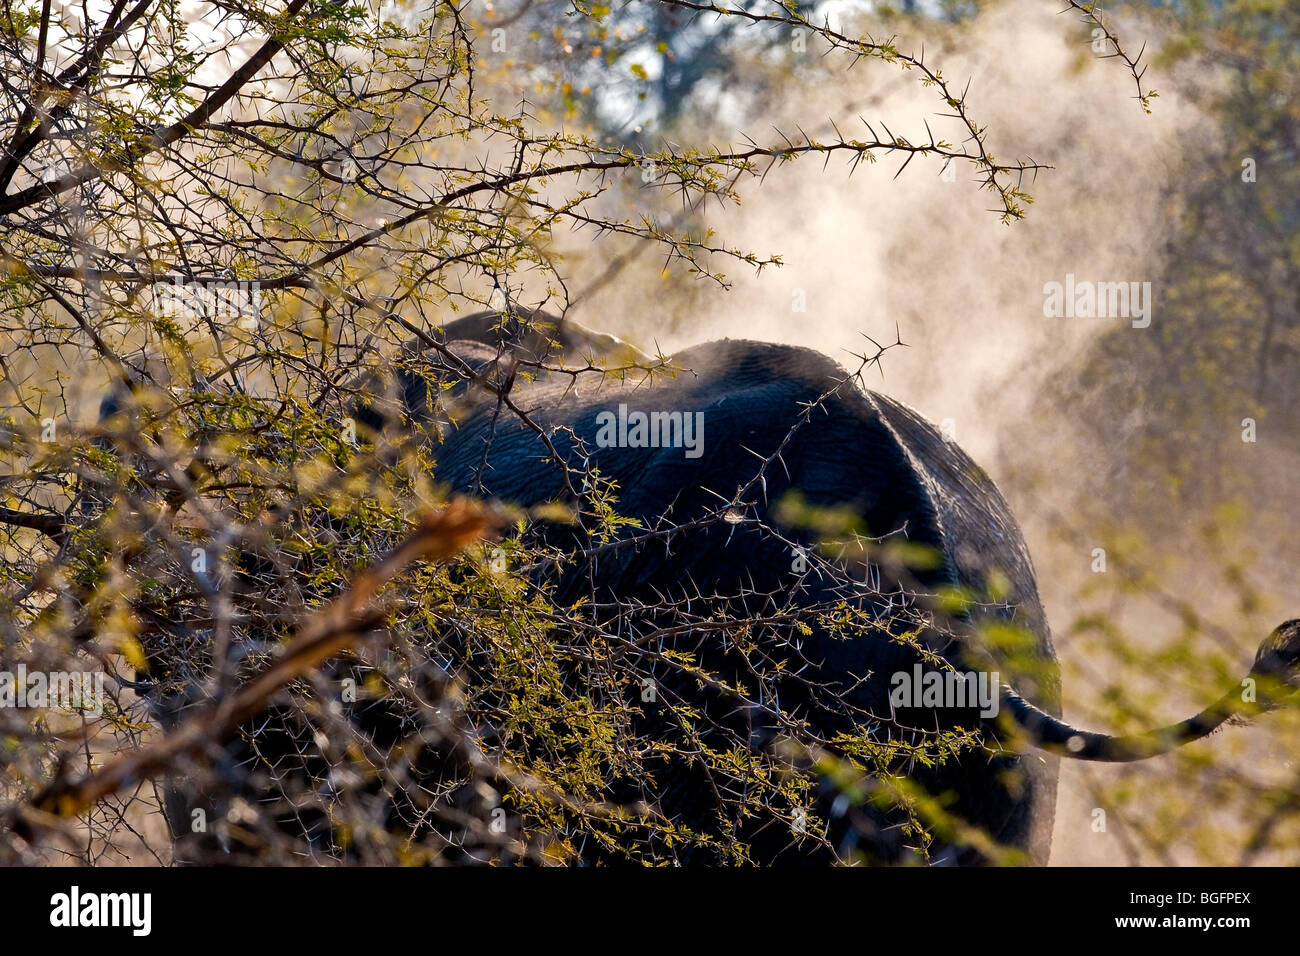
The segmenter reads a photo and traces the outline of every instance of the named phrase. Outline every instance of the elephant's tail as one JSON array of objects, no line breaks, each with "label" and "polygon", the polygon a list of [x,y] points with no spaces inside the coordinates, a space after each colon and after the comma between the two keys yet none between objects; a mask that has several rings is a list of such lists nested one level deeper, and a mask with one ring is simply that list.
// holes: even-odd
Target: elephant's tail
[{"label": "elephant's tail", "polygon": [[1131,762],[1162,754],[1208,735],[1231,719],[1245,720],[1277,707],[1300,689],[1300,619],[1292,619],[1278,626],[1261,644],[1250,672],[1238,688],[1227,693],[1201,712],[1180,722],[1144,733],[1118,736],[1081,730],[1028,702],[1005,683],[1001,687],[1003,713],[1039,748],[1064,757],[1105,762]]}]

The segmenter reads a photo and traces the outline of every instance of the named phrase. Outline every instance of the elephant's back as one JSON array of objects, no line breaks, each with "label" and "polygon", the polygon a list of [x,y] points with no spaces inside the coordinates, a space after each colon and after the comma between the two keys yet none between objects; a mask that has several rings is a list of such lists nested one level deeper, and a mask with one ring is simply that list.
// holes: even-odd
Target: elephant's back
[{"label": "elephant's back", "polygon": [[[680,500],[682,490],[704,483],[713,496],[734,494],[764,469],[763,489],[787,485],[827,504],[851,507],[866,519],[869,533],[880,537],[905,529],[910,539],[941,549],[951,578],[982,592],[994,570],[1007,580],[1009,613],[1040,638],[1038,654],[1054,657],[1032,566],[1019,526],[994,482],[963,451],[914,410],[885,395],[861,389],[844,368],[820,352],[795,346],[730,339],[696,345],[673,356],[669,370],[600,376],[556,377],[516,388],[512,401],[529,419],[525,423],[490,400],[477,404],[450,430],[436,456],[438,478],[458,488],[469,487],[531,506],[564,495],[560,465],[547,459],[553,449],[573,461],[594,462],[606,476],[615,478],[643,516]],[[694,459],[677,447],[601,447],[600,423],[630,412],[702,415],[703,451]],[[1035,697],[1046,706],[1055,705],[1056,685],[1050,680]]]},{"label": "elephant's back", "polygon": [[[713,494],[732,494],[758,473],[765,458],[789,444],[779,472],[792,480],[826,484],[825,494],[852,497],[861,493],[860,477],[871,472],[879,476],[879,502],[890,488],[905,509],[925,508],[924,492],[890,431],[835,362],[814,350],[743,340],[722,340],[686,348],[660,369],[550,377],[514,388],[511,399],[524,418],[498,406],[491,398],[470,407],[450,428],[436,454],[436,477],[458,489],[469,488],[530,506],[564,495],[562,469],[553,459],[552,448],[571,462],[594,463],[603,475],[619,482],[623,502],[644,517],[703,487]],[[602,440],[601,426],[615,418],[621,424],[629,414],[678,416],[702,424],[702,448],[631,446],[620,430],[615,447]],[[828,410],[809,419],[806,409],[819,403]],[[791,465],[804,470],[802,477],[789,472]],[[882,534],[894,529],[879,527],[873,531]]]},{"label": "elephant's back", "polygon": [[[778,526],[775,505],[792,490],[813,506],[851,510],[873,537],[903,535],[942,554],[942,566],[917,575],[923,588],[960,583],[982,594],[994,567],[1011,582],[1005,615],[1025,625],[1034,637],[1025,662],[1008,661],[1001,673],[1047,709],[1056,707],[1056,668],[1029,558],[1018,526],[994,484],[954,443],[944,441],[931,424],[903,405],[861,389],[846,370],[823,354],[799,347],[727,339],[686,349],[672,358],[676,373],[536,382],[515,390],[511,399],[530,419],[525,424],[492,403],[477,408],[451,428],[436,455],[438,478],[459,490],[493,495],[527,506],[565,497],[565,482],[551,450],[576,463],[587,463],[618,483],[618,511],[640,520],[642,528],[685,524],[743,498],[765,529]],[[790,552],[769,532],[747,527],[734,531],[715,527],[691,532],[673,546],[622,549],[599,568],[602,585],[612,596],[652,599],[686,585],[698,593],[777,592],[789,586]],[[947,779],[972,817],[1003,839],[1029,848],[1045,862],[1054,806],[1056,764],[1007,755],[1000,763]],[[620,409],[703,415],[704,450],[693,460],[681,448],[603,447],[597,440],[601,415],[621,414]],[[911,667],[907,649],[884,634],[853,641],[813,638],[808,645],[828,670],[850,675],[889,674]],[[1033,764],[1027,784],[1014,797],[995,779],[1023,759]],[[862,682],[862,693],[877,696],[884,682]],[[864,695],[864,711],[889,704]],[[934,649],[946,653],[961,631]]]},{"label": "elephant's back", "polygon": [[[796,492],[814,506],[846,509],[862,519],[867,533],[875,537],[902,536],[940,552],[944,565],[920,580],[924,585],[961,584],[984,596],[995,579],[1005,585],[1004,605],[976,609],[1007,618],[1034,636],[1026,666],[1005,668],[1031,700],[1050,710],[1058,706],[1059,691],[1054,654],[1030,558],[1017,522],[993,481],[954,443],[913,410],[889,397],[862,389],[844,368],[820,352],[796,346],[722,339],[685,349],[671,359],[672,372],[540,381],[516,390],[513,400],[529,419],[525,424],[491,402],[480,405],[450,431],[436,456],[438,478],[459,490],[490,494],[528,507],[566,496],[564,475],[551,450],[572,463],[591,465],[618,484],[620,510],[644,522],[690,519],[731,499],[743,487],[762,515],[787,492]],[[700,416],[702,445],[697,458],[674,447],[601,447],[601,424],[637,411]]]}]

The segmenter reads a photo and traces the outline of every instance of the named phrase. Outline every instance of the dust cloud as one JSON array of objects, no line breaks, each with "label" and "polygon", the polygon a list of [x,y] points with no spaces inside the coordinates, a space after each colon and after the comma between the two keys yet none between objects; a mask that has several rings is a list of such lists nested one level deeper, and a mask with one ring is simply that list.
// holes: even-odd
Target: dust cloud
[{"label": "dust cloud", "polygon": [[[1082,32],[1041,4],[1021,3],[998,8],[955,36],[951,50],[926,56],[961,88],[970,76],[969,111],[987,129],[990,148],[1002,163],[1024,156],[1056,166],[1024,184],[1035,200],[1024,221],[1004,226],[993,211],[997,196],[981,189],[964,162],[944,177],[939,159],[918,158],[895,180],[903,156],[883,155],[875,166],[861,165],[851,176],[842,161],[815,156],[772,169],[763,183],[743,181],[741,207],[710,207],[708,223],[729,246],[782,256],[784,265],[756,275],[741,263],[718,263],[728,274],[730,292],[703,281],[687,293],[690,310],[668,315],[647,309],[644,283],[677,284],[693,281],[673,272],[661,280],[651,267],[598,293],[574,315],[578,320],[667,351],[710,338],[739,337],[811,346],[852,365],[852,353],[875,351],[864,335],[886,344],[898,335],[910,348],[890,350],[875,385],[937,420],[952,419],[959,441],[981,460],[989,461],[1009,432],[1033,427],[1036,396],[1044,382],[1061,373],[1091,339],[1122,319],[1045,318],[1043,285],[1064,279],[1159,282],[1160,248],[1172,217],[1159,192],[1177,167],[1180,149],[1198,120],[1195,110],[1164,91],[1150,117],[1132,100],[1132,79],[1116,62],[1093,59]],[[829,63],[829,74],[789,88],[758,129],[811,130],[832,118],[847,137],[867,135],[858,117],[842,108],[887,84],[891,91],[861,118],[918,142],[926,140],[925,119],[937,135],[959,145],[960,130],[934,92],[884,63],[861,63],[846,73]]]}]

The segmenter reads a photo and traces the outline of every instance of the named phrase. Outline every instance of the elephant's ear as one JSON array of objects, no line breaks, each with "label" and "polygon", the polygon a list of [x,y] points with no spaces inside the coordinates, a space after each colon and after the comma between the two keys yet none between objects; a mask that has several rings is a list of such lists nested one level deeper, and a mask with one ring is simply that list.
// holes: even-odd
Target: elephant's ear
[{"label": "elephant's ear", "polygon": [[935,501],[944,548],[954,564],[958,583],[982,595],[1002,591],[1006,609],[1002,616],[1035,645],[1014,656],[1027,664],[1023,671],[1008,664],[1006,674],[1018,692],[1050,713],[1059,716],[1059,675],[1046,616],[1042,607],[1030,556],[1014,514],[991,478],[957,445],[915,410],[887,396],[873,392],[868,396],[912,460]]},{"label": "elephant's ear", "polygon": [[507,317],[495,311],[479,312],[446,323],[437,334],[439,341],[449,344],[453,342],[472,343],[492,349],[494,357],[503,346],[515,353],[517,357],[529,361],[544,361],[564,359],[570,362],[590,358],[613,365],[649,364],[653,359],[630,344],[612,335],[595,331],[571,319],[558,317],[549,313],[515,307]]},{"label": "elephant's ear", "polygon": [[591,358],[604,361],[607,366],[646,365],[653,363],[653,359],[629,343],[615,336],[591,330],[571,320],[566,320],[561,327],[559,337],[565,359],[572,360]]}]

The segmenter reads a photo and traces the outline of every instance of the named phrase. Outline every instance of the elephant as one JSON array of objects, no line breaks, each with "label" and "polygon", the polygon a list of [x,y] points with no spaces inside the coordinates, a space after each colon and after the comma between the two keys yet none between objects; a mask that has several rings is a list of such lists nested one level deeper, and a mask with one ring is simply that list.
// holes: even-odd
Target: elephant
[{"label": "elephant", "polygon": [[[809,348],[741,340],[707,341],[661,362],[621,340],[542,313],[514,309],[469,315],[419,337],[385,368],[352,384],[348,413],[376,446],[393,431],[431,445],[434,479],[448,490],[537,511],[560,501],[579,514],[577,523],[537,517],[524,536],[560,557],[528,572],[556,606],[581,608],[585,624],[631,647],[652,647],[637,675],[656,690],[635,728],[644,740],[674,731],[684,707],[699,715],[699,739],[779,754],[796,738],[805,746],[791,761],[807,769],[855,736],[885,749],[900,742],[915,747],[974,731],[978,741],[933,760],[910,759],[906,779],[942,800],[958,834],[972,827],[1024,862],[1046,864],[1050,852],[1060,760],[1132,761],[1162,753],[1280,705],[1300,686],[1300,620],[1285,621],[1263,641],[1249,674],[1263,689],[1255,701],[1233,690],[1190,719],[1146,734],[1115,736],[1079,729],[1061,719],[1059,671],[1030,556],[1011,510],[993,482],[960,448],[910,407],[860,384],[835,361]],[[824,772],[813,800],[814,835],[788,825],[803,809],[773,806],[771,815],[731,821],[757,863],[906,862],[980,864],[996,859],[985,842],[939,834],[919,844],[899,802],[846,801],[843,782]],[[652,809],[664,819],[706,836],[728,822],[700,762],[675,757],[658,773]],[[306,748],[291,730],[259,719],[255,749],[269,766]],[[590,532],[593,496],[602,496],[625,522],[596,540]],[[380,707],[357,718],[365,733],[392,746],[392,722]],[[289,821],[300,837],[328,843],[329,820],[320,815]],[[906,681],[960,691],[964,679],[970,696],[906,699]],[[675,862],[705,865],[721,860],[706,847],[674,852]],[[173,788],[170,815],[182,826],[194,800]],[[645,795],[623,782],[608,788],[611,803],[634,803]],[[154,701],[155,716],[173,724],[184,699]],[[228,752],[231,768],[252,761],[248,740]],[[585,863],[610,859],[606,849],[584,851]]]},{"label": "elephant", "polygon": [[[637,523],[616,543],[584,551],[574,531],[558,527],[538,530],[539,537],[578,556],[564,571],[544,573],[560,604],[585,597],[596,607],[643,610],[627,627],[672,634],[669,645],[733,678],[750,664],[724,649],[712,631],[678,627],[682,602],[701,601],[736,622],[846,601],[876,614],[880,623],[846,639],[819,624],[796,640],[793,625],[773,624],[759,638],[779,649],[767,661],[785,675],[798,670],[803,680],[780,678],[765,687],[784,712],[804,716],[822,738],[866,727],[876,736],[897,732],[896,679],[933,660],[997,673],[997,716],[946,707],[922,708],[929,731],[978,724],[990,744],[912,774],[931,793],[944,795],[954,816],[1043,865],[1050,852],[1060,758],[1129,762],[1162,753],[1280,704],[1277,694],[1248,703],[1236,689],[1188,720],[1150,733],[1119,737],[1075,728],[1062,719],[1057,661],[1025,541],[1008,504],[985,472],[917,412],[889,396],[861,387],[841,365],[809,348],[741,340],[712,341],[672,356],[673,376],[563,374],[564,362],[593,354],[644,366],[655,363],[625,343],[540,312],[482,313],[448,323],[434,341],[415,344],[399,372],[403,427],[440,429],[434,477],[449,488],[527,507],[580,497],[579,481],[595,477],[617,489],[617,510]],[[791,571],[817,549],[816,534],[789,525],[787,501],[794,493],[807,511],[845,514],[876,547],[817,573]],[[914,859],[889,812],[870,813],[853,828],[839,820],[832,800],[827,827],[830,860],[863,848],[882,863]],[[1285,692],[1299,687],[1300,621],[1290,620],[1262,642],[1249,676]],[[923,608],[927,596],[953,589],[985,597],[962,606],[943,626],[923,625],[919,643],[900,641],[890,611]],[[469,381],[459,409],[440,421],[418,358],[434,352],[442,373],[449,358]],[[684,767],[660,807],[670,818],[707,826],[693,799],[706,782]],[[811,857],[770,826],[755,839],[755,858],[770,862]],[[929,849],[928,862],[987,863],[984,850],[938,842]],[[915,568],[888,567],[889,542],[903,542],[931,558]],[[774,739],[776,727],[750,709],[748,731],[758,747]],[[990,622],[1022,638],[1014,653],[983,640]],[[502,382],[507,382],[518,415],[501,414]],[[684,698],[700,692],[682,679],[673,690]],[[389,420],[369,410],[367,424],[378,428]],[[520,367],[537,373],[524,385],[515,380]],[[712,698],[719,713],[732,704]]]}]

